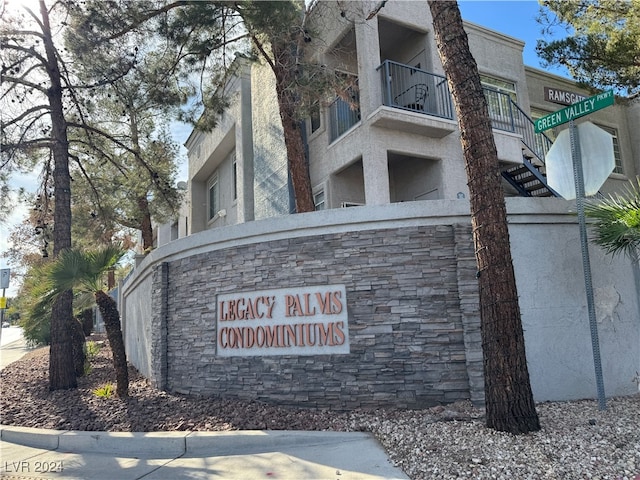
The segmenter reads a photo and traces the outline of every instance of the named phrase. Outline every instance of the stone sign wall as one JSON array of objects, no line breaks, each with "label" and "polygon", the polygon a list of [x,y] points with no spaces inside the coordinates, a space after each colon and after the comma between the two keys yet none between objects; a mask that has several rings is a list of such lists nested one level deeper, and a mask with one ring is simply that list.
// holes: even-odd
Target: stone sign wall
[{"label": "stone sign wall", "polygon": [[[174,241],[151,252],[121,288],[120,305],[128,359],[159,388],[187,394],[236,398],[310,407],[346,409],[391,406],[416,408],[470,398],[476,405],[483,402],[482,355],[476,273],[467,201],[416,202],[333,210],[275,218],[205,231]],[[537,401],[592,398],[596,393],[584,294],[579,235],[571,203],[558,199],[511,199],[507,199],[511,245],[533,392]],[[591,256],[606,395],[624,395],[639,391],[633,377],[640,367],[640,305],[637,294],[640,283],[640,268],[625,258],[612,259],[593,246]],[[255,351],[256,343],[270,344],[271,354]]]},{"label": "stone sign wall", "polygon": [[[468,305],[477,305],[470,226],[436,225],[329,234],[277,240],[221,249],[156,265],[153,290],[168,295],[157,294],[159,314],[153,317],[156,345],[163,345],[152,376],[158,386],[180,393],[343,409],[389,405],[415,408],[469,399],[481,373],[481,357],[469,364],[466,347],[480,349],[477,309]],[[281,339],[279,346],[255,348],[256,341],[267,342],[264,327],[270,325],[301,325],[290,330],[290,336],[313,326],[317,344],[324,338],[324,346],[286,346]],[[289,335],[283,330],[275,335]]]}]

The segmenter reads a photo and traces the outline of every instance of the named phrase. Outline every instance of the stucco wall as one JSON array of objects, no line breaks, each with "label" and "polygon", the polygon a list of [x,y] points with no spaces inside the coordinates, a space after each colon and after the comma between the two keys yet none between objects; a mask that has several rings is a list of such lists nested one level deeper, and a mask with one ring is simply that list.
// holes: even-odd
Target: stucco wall
[{"label": "stucco wall", "polygon": [[[551,207],[537,216],[531,209],[532,203],[523,198],[510,199],[510,235],[525,335],[531,382],[536,401],[592,398],[597,393],[579,231],[575,215],[562,213],[561,206],[565,204],[568,212],[576,207],[574,203],[552,198],[538,203]],[[634,279],[638,269],[627,259],[620,257],[614,259],[604,254],[602,249],[592,245],[589,250],[605,391],[607,396],[624,395],[638,392],[638,385],[632,381],[640,367],[640,310],[638,304],[638,287]]]},{"label": "stucco wall", "polygon": [[120,296],[120,309],[123,316],[123,331],[126,350],[129,362],[137,367],[142,375],[151,378],[153,371],[151,363],[152,331],[153,306],[151,301],[153,280],[151,276],[138,277],[136,283],[128,282],[126,292]]},{"label": "stucco wall", "polygon": [[272,70],[266,65],[256,64],[252,66],[251,84],[252,96],[252,106],[251,110],[253,130],[254,206],[255,219],[260,219],[289,213],[289,197],[287,163],[286,149],[284,144],[282,123],[279,116],[279,110],[275,93],[275,80]]},{"label": "stucco wall", "polygon": [[[133,363],[141,369],[151,365],[150,377],[159,387],[182,393],[251,399],[307,406],[347,408],[389,405],[418,407],[468,398],[482,402],[482,362],[474,259],[466,200],[416,202],[324,211],[276,218],[211,230],[175,241],[150,253],[123,288],[125,334],[129,337],[137,331],[128,325],[151,323],[152,345],[143,352],[128,352]],[[596,397],[577,225],[569,202],[556,199],[514,199],[508,199],[511,242],[521,307],[531,381],[536,401]],[[246,357],[223,358],[216,356],[216,294],[331,284],[346,286],[351,354],[343,355]],[[640,325],[636,278],[638,269],[623,259],[611,260],[594,249],[592,259],[606,392],[608,396],[634,393],[638,387],[631,381],[640,366]],[[148,279],[152,279],[153,313],[140,320],[134,300],[147,302]],[[128,338],[127,349],[139,347]]]}]

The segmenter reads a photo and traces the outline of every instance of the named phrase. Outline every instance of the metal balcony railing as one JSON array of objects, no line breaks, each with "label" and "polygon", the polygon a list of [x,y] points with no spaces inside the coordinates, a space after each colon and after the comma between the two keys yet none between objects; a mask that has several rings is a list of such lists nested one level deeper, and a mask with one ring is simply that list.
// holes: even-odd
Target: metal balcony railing
[{"label": "metal balcony railing", "polygon": [[512,101],[514,116],[514,131],[522,136],[522,141],[527,147],[537,158],[544,165],[546,155],[554,142],[543,133],[535,133],[535,123],[516,103]]},{"label": "metal balcony railing", "polygon": [[451,97],[445,77],[427,72],[418,68],[412,67],[388,60],[386,60],[376,69],[380,72],[383,90],[383,105],[426,114],[453,120],[453,109]]},{"label": "metal balcony railing", "polygon": [[349,90],[350,101],[348,102],[339,97],[334,100],[329,107],[330,142],[332,142],[342,135],[360,121],[359,95],[356,89]]},{"label": "metal balcony railing", "polygon": [[[453,103],[445,77],[386,59],[377,69],[380,73],[382,85],[382,103],[386,106],[448,119],[454,119]],[[512,132],[521,135],[523,143],[542,164],[552,142],[544,133],[535,133],[533,120],[514,102],[510,95],[485,86],[484,90],[493,129]],[[339,97],[329,106],[330,140],[332,142],[360,121],[359,96],[356,89],[349,92],[350,98],[348,102]]]}]

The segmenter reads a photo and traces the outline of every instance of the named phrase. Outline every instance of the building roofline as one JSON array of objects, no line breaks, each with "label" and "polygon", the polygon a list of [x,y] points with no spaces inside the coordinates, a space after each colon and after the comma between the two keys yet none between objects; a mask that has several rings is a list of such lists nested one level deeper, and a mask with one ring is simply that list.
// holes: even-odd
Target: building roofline
[{"label": "building roofline", "polygon": [[517,44],[523,48],[526,42],[520,39],[486,27],[476,23],[468,21],[463,19],[463,23],[465,27],[465,31],[467,26],[486,34],[496,37],[500,38],[505,41],[511,43]]},{"label": "building roofline", "polygon": [[544,76],[554,78],[552,79],[574,84],[574,86],[577,82],[574,79],[567,77],[562,76],[552,72],[539,68],[528,65],[524,65],[525,72],[528,72]]}]

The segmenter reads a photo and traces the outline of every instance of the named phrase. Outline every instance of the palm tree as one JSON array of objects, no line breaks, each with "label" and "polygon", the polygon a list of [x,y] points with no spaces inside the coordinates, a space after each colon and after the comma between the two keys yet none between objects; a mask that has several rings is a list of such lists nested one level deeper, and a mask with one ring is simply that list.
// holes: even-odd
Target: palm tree
[{"label": "palm tree", "polygon": [[118,246],[111,245],[95,251],[85,252],[75,249],[64,250],[47,268],[45,275],[48,293],[42,301],[48,302],[55,299],[62,293],[73,289],[77,292],[91,292],[95,297],[96,302],[103,318],[113,358],[113,362],[116,375],[116,394],[122,398],[128,396],[128,377],[127,362],[119,315],[116,302],[103,290],[102,281],[107,270],[115,265],[124,254],[124,250]]},{"label": "palm tree", "polygon": [[594,220],[592,226],[594,233],[592,241],[603,248],[607,254],[615,255],[620,254],[626,255],[634,261],[640,261],[640,177],[637,177],[637,184],[630,184],[625,195],[617,194],[599,202],[590,203],[585,205],[585,214]]}]

